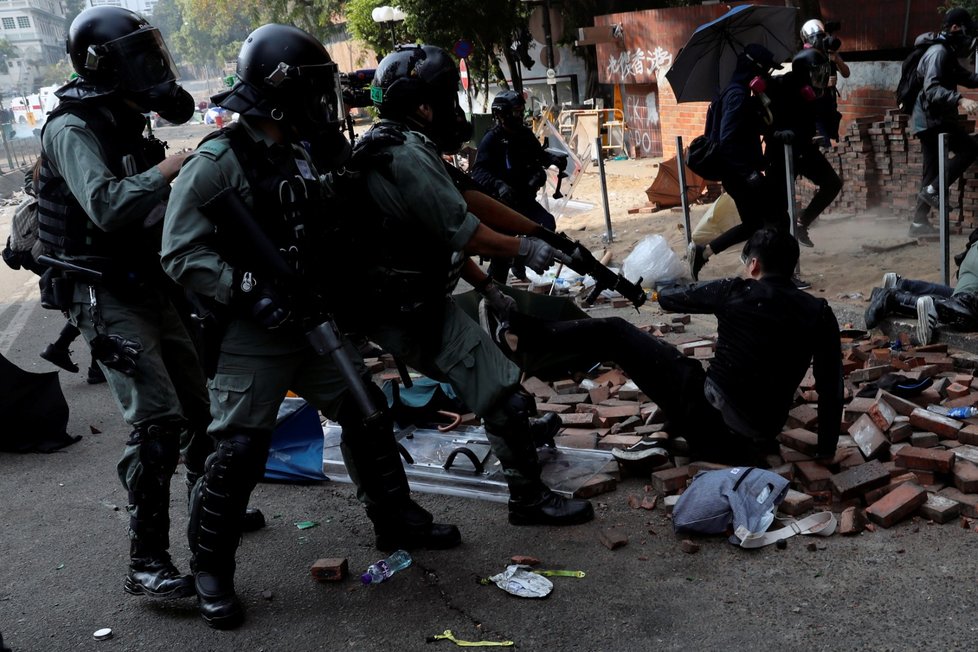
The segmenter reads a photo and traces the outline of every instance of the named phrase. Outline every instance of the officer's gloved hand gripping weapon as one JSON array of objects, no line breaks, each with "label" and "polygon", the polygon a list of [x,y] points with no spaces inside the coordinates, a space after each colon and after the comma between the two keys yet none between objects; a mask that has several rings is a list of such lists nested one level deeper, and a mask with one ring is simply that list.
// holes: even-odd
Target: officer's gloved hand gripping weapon
[{"label": "officer's gloved hand gripping weapon", "polygon": [[308,341],[318,355],[329,355],[340,372],[363,415],[365,423],[380,422],[383,413],[374,403],[363,380],[343,347],[337,326],[326,310],[321,297],[309,288],[305,281],[285,259],[282,253],[267,236],[237,192],[231,188],[225,188],[200,207],[201,212],[210,219],[222,233],[220,252],[229,261],[247,261],[247,267],[252,273],[274,279],[276,285],[292,288],[290,294],[300,299],[306,309],[296,318]]}]

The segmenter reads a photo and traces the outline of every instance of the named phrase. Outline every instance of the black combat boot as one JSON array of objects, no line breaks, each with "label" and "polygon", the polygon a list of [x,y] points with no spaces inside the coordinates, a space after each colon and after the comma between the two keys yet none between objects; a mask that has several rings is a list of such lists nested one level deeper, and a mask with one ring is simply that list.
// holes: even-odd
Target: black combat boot
[{"label": "black combat boot", "polygon": [[[342,406],[336,419],[342,426],[342,451],[346,465],[358,487],[358,495],[367,505],[367,514],[374,526],[377,548],[384,551],[399,549],[447,549],[460,545],[461,539],[459,529],[455,525],[435,523],[431,515],[411,499],[410,490],[393,433],[393,423],[388,410],[384,407],[367,423],[354,401],[347,399]],[[368,387],[376,405],[386,407],[386,399],[376,386],[369,382]]]},{"label": "black combat boot", "polygon": [[592,520],[594,515],[593,508],[589,501],[580,499],[566,498],[555,493],[540,482],[534,486],[511,491],[511,497],[509,501],[509,522],[514,525],[572,525],[584,523]]},{"label": "black combat boot", "polygon": [[221,439],[214,454],[208,459],[204,475],[194,486],[191,496],[191,510],[188,531],[188,539],[193,558],[194,582],[198,597],[198,607],[201,617],[208,625],[217,629],[232,629],[243,623],[245,612],[244,607],[236,595],[234,585],[235,555],[240,539],[241,517],[251,492],[262,475],[266,461],[270,432],[234,433]]},{"label": "black combat boot", "polygon": [[178,454],[178,431],[169,424],[152,424],[137,427],[130,437],[128,444],[138,446],[140,470],[129,489],[131,556],[129,571],[123,587],[127,593],[157,598],[179,598],[194,595],[191,576],[180,574],[173,564],[167,551],[169,547],[169,483],[176,466]]},{"label": "black combat boot", "polygon": [[917,295],[905,291],[888,288],[874,288],[870,298],[870,303],[866,310],[864,317],[867,329],[875,328],[884,318],[891,314],[897,314],[905,316],[916,316],[917,312],[916,305]]}]

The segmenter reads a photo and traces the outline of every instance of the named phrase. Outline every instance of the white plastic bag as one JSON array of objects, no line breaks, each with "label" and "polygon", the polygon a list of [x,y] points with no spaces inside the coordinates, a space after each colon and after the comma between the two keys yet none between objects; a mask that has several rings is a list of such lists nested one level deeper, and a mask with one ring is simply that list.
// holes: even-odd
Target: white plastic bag
[{"label": "white plastic bag", "polygon": [[678,280],[686,274],[686,267],[682,261],[670,247],[665,238],[660,235],[648,235],[629,253],[622,265],[622,274],[632,282],[637,282],[640,277],[643,286],[649,287],[661,281]]},{"label": "white plastic bag", "polygon": [[553,583],[548,579],[529,570],[529,566],[521,565],[510,565],[502,572],[488,578],[501,589],[517,597],[530,598],[539,598],[546,597],[552,591]]}]

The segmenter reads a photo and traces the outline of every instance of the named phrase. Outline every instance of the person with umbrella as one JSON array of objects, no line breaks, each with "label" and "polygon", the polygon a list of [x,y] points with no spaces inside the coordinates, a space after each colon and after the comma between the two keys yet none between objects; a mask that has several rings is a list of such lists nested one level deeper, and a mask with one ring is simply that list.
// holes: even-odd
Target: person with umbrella
[{"label": "person with umbrella", "polygon": [[760,44],[753,43],[746,46],[737,59],[737,64],[730,82],[711,105],[707,115],[705,134],[719,149],[719,159],[723,161],[720,179],[724,189],[736,203],[741,222],[704,245],[689,242],[687,256],[690,276],[696,281],[700,271],[711,256],[746,240],[767,222],[776,218],[777,205],[774,199],[778,191],[764,175],[765,162],[761,146],[761,136],[768,128],[772,120],[765,91],[776,63],[773,53]]}]

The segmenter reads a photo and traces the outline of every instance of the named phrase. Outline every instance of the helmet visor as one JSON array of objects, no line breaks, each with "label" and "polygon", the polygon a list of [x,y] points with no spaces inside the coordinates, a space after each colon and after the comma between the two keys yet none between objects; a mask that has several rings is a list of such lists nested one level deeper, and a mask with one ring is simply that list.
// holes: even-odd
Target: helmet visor
[{"label": "helmet visor", "polygon": [[146,91],[161,84],[173,82],[177,79],[176,67],[158,29],[154,28],[145,28],[106,43],[104,47],[115,67],[120,85],[127,90],[136,93]]}]

